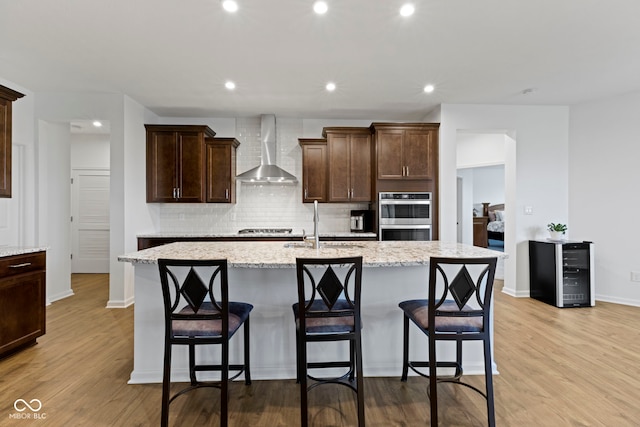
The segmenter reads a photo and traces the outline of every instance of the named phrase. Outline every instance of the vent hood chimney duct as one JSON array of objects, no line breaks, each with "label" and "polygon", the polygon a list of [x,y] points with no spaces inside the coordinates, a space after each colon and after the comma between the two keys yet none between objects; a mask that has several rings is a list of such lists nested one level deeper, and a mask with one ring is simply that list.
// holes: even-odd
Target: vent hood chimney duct
[{"label": "vent hood chimney duct", "polygon": [[296,177],[275,165],[276,159],[276,120],[275,115],[261,115],[261,165],[247,171],[236,176],[236,179],[242,182],[257,183],[297,183]]}]

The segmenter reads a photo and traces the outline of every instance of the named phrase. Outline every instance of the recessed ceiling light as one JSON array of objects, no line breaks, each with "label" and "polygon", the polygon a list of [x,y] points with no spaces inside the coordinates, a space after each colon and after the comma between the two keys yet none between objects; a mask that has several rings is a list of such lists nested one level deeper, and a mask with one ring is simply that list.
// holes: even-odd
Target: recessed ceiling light
[{"label": "recessed ceiling light", "polygon": [[92,123],[94,127],[102,127],[102,123],[101,122],[96,120],[97,121],[93,121],[93,123]]},{"label": "recessed ceiling light", "polygon": [[415,11],[413,4],[407,3],[401,7],[400,12],[401,16],[406,17],[411,16]]},{"label": "recessed ceiling light", "polygon": [[328,6],[326,2],[324,1],[316,1],[313,6],[313,9],[316,14],[324,14],[328,11]]},{"label": "recessed ceiling light", "polygon": [[330,82],[326,84],[326,90],[331,92],[335,90],[336,88],[336,87],[335,83],[331,82]]},{"label": "recessed ceiling light", "polygon": [[232,0],[224,0],[223,2],[222,0],[222,5],[225,10],[232,13],[237,11],[238,9],[238,5],[236,1]]},{"label": "recessed ceiling light", "polygon": [[228,81],[226,82],[225,83],[225,87],[230,90],[236,89],[235,88],[236,86],[234,82],[232,81]]},{"label": "recessed ceiling light", "polygon": [[435,88],[432,84],[429,84],[424,87],[424,92],[427,93],[431,93],[433,92]]}]

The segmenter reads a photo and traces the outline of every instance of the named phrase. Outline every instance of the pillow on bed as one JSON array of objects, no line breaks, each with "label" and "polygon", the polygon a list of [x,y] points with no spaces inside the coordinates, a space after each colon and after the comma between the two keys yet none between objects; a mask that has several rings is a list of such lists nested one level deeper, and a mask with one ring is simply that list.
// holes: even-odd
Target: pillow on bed
[{"label": "pillow on bed", "polygon": [[492,222],[496,221],[496,215],[494,211],[489,211],[488,215],[489,217],[489,221]]},{"label": "pillow on bed", "polygon": [[496,221],[504,221],[504,211],[500,210],[497,210],[495,211]]}]

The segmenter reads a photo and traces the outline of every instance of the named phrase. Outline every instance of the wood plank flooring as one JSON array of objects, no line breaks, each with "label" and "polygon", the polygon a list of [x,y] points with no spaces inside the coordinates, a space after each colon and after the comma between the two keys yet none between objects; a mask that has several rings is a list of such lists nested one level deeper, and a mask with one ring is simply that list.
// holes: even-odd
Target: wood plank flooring
[{"label": "wood plank flooring", "polygon": [[[595,308],[560,309],[526,298],[516,299],[496,291],[495,316],[495,354],[500,374],[494,377],[497,424],[501,426],[635,426],[640,424],[640,308],[598,302]],[[47,308],[47,334],[39,339],[37,345],[0,361],[0,426],[154,426],[159,424],[161,385],[126,385],[132,366],[133,309],[105,309],[108,293],[108,275],[79,274],[72,277],[73,296],[54,303]],[[299,426],[298,388],[293,380],[283,381],[255,381],[248,387],[241,382],[232,383],[229,426]],[[400,382],[398,378],[365,378],[366,417],[368,426],[428,426],[429,413],[425,379],[413,377],[406,383]],[[441,426],[481,426],[486,424],[484,399],[462,387],[443,385],[439,388]],[[350,391],[339,387],[318,387],[311,392],[311,426],[355,426],[355,406]],[[219,397],[217,389],[201,389],[175,401],[171,408],[171,426],[218,426]],[[42,402],[41,419],[16,419],[15,399],[38,399]],[[469,378],[476,385],[482,385],[482,376]]]}]

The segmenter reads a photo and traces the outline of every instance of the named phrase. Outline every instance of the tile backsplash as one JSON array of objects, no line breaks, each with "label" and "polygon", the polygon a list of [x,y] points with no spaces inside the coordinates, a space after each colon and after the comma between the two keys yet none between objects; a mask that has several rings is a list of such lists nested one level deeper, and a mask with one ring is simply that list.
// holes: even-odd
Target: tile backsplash
[{"label": "tile backsplash", "polygon": [[[277,136],[277,165],[297,177],[299,181],[295,184],[253,184],[236,182],[236,204],[148,204],[157,232],[166,233],[174,232],[183,233],[234,233],[243,228],[292,228],[299,233],[303,228],[307,232],[313,232],[313,204],[302,203],[302,155],[298,140],[303,133],[301,119],[277,118],[276,126]],[[241,173],[260,164],[260,118],[236,118],[236,137],[241,143],[237,152],[237,173]],[[319,231],[324,233],[335,232],[346,232],[350,230],[349,216],[352,209],[366,209],[368,204],[364,203],[340,204],[319,204]]]}]

